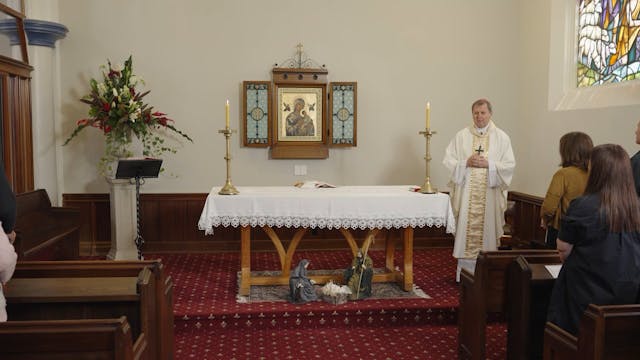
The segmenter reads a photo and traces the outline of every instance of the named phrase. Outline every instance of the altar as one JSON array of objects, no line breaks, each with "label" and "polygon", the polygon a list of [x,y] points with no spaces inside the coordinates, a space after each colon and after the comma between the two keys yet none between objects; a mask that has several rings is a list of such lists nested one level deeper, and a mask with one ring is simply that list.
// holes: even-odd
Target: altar
[{"label": "altar", "polygon": [[[218,195],[219,187],[214,187],[208,196],[198,224],[199,229],[213,235],[214,228],[220,226],[241,227],[241,274],[239,295],[249,295],[250,285],[288,285],[293,256],[298,245],[308,229],[338,229],[345,239],[355,257],[359,249],[357,242],[350,230],[356,229],[367,230],[361,249],[365,253],[378,232],[385,229],[401,229],[403,264],[399,270],[394,266],[395,237],[387,237],[384,272],[374,274],[373,282],[398,282],[402,290],[409,291],[413,289],[413,230],[417,227],[445,227],[447,233],[455,233],[455,222],[448,195],[443,193],[427,194],[412,191],[410,186],[346,186],[334,188],[317,188],[275,187],[239,187],[240,195]],[[261,228],[271,240],[279,256],[281,268],[280,274],[273,276],[257,276],[251,274],[251,228]],[[273,227],[297,228],[286,249]],[[311,276],[319,284],[336,278],[335,274]]]}]

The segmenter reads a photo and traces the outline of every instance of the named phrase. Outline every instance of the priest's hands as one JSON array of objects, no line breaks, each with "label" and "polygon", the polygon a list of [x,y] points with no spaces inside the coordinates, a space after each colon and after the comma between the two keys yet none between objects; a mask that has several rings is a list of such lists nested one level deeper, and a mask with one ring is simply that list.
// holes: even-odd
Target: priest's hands
[{"label": "priest's hands", "polygon": [[484,168],[488,168],[489,164],[487,159],[486,158],[482,156],[477,154],[473,154],[468,158],[466,163],[467,167]]}]

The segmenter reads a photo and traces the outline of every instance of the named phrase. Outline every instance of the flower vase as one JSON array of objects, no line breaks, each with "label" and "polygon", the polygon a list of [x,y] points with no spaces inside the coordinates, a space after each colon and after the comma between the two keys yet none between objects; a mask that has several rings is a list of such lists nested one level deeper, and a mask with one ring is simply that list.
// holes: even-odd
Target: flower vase
[{"label": "flower vase", "polygon": [[105,155],[101,160],[99,165],[101,173],[110,178],[115,178],[118,162],[120,160],[134,157],[137,158],[143,158],[144,146],[142,140],[135,136],[133,136],[129,133],[123,136],[119,136],[114,138],[107,138]]}]

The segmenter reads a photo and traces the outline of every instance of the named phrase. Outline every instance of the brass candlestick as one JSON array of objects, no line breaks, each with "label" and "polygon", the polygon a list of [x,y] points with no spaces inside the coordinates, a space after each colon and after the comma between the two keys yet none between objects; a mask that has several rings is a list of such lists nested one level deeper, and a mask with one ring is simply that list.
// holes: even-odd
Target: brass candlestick
[{"label": "brass candlestick", "polygon": [[233,133],[238,132],[235,130],[231,130],[228,126],[224,129],[218,130],[219,133],[224,134],[226,141],[226,155],[224,158],[226,161],[226,183],[217,194],[224,195],[236,195],[240,193],[231,182],[230,171],[231,158],[230,151],[230,139]]},{"label": "brass candlestick", "polygon": [[425,181],[423,185],[420,190],[421,193],[427,194],[431,194],[436,193],[436,189],[431,186],[430,179],[430,163],[431,159],[430,148],[430,144],[431,136],[437,132],[431,130],[427,127],[425,131],[421,131],[418,133],[425,136],[426,142],[426,153],[425,157],[426,163],[426,176]]}]

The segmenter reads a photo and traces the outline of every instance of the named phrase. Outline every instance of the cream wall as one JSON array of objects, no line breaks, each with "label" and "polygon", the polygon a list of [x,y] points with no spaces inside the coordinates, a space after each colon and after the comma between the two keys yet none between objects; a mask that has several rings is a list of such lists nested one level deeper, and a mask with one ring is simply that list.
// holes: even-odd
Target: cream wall
[{"label": "cream wall", "polygon": [[[232,178],[235,185],[286,185],[309,177],[345,185],[394,184],[421,184],[424,179],[424,138],[417,134],[424,126],[424,110],[427,99],[432,104],[432,129],[437,132],[432,141],[432,184],[446,190],[447,175],[441,161],[447,143],[457,130],[471,122],[469,104],[478,97],[488,97],[494,104],[494,121],[511,135],[518,164],[511,189],[542,196],[558,162],[557,141],[566,131],[581,130],[590,134],[596,143],[618,142],[632,152],[636,106],[565,111],[548,111],[551,5],[553,0],[536,1],[512,0],[401,0],[393,2],[378,0],[328,1],[274,0],[199,1],[179,2],[164,0],[67,0],[59,2],[59,20],[71,30],[60,43],[61,132],[57,141],[62,142],[88,110],[77,99],[88,91],[88,78],[99,76],[98,67],[109,59],[117,63],[133,53],[135,72],[144,78],[151,93],[146,100],[176,120],[176,125],[194,138],[175,154],[164,159],[168,174],[145,185],[144,192],[208,192],[211,187],[225,183],[224,140],[216,131],[224,126],[224,99],[231,100],[232,127],[238,127],[242,80],[269,80],[272,65],[293,56],[296,44],[302,42],[308,55],[328,68],[330,81],[358,81],[358,147],[350,149],[332,149],[327,160],[270,160],[266,149],[243,148],[236,137],[232,144]],[[89,128],[62,151],[62,193],[108,192],[107,183],[96,174],[95,165],[103,152],[102,136]],[[309,168],[307,177],[294,177],[292,168],[301,163]]]},{"label": "cream wall", "polygon": [[[444,187],[447,177],[440,162],[446,145],[456,131],[470,122],[470,103],[479,96],[492,99],[496,108],[494,120],[509,132],[515,132],[518,109],[517,77],[520,62],[518,53],[505,48],[505,44],[516,44],[518,32],[504,30],[517,28],[518,3],[510,0],[439,1],[405,0],[394,2],[375,0],[313,2],[296,0],[253,1],[247,0],[177,2],[164,0],[108,1],[66,0],[60,2],[60,22],[69,27],[69,35],[60,43],[61,115],[63,132],[57,135],[62,142],[88,110],[77,100],[88,91],[88,78],[98,76],[98,66],[108,59],[119,62],[133,53],[135,72],[144,78],[151,93],[146,99],[158,109],[169,113],[178,127],[191,135],[195,141],[165,159],[167,171],[180,177],[164,176],[145,185],[145,192],[208,192],[212,186],[224,184],[224,141],[217,132],[223,125],[225,99],[230,99],[234,127],[239,125],[240,87],[242,80],[269,80],[272,65],[292,56],[298,43],[302,41],[309,56],[328,68],[330,81],[358,81],[358,147],[351,149],[332,149],[327,160],[268,160],[268,150],[241,147],[238,137],[232,143],[232,178],[235,185],[286,185],[302,179],[293,175],[294,164],[308,165],[308,177],[345,185],[390,184],[421,184],[424,179],[424,138],[417,134],[424,126],[425,102],[429,100],[432,106],[432,128],[438,132],[433,141],[432,175],[435,186]],[[102,137],[91,128],[63,149],[63,193],[108,192],[106,182],[96,174],[95,166],[103,150]]]}]

